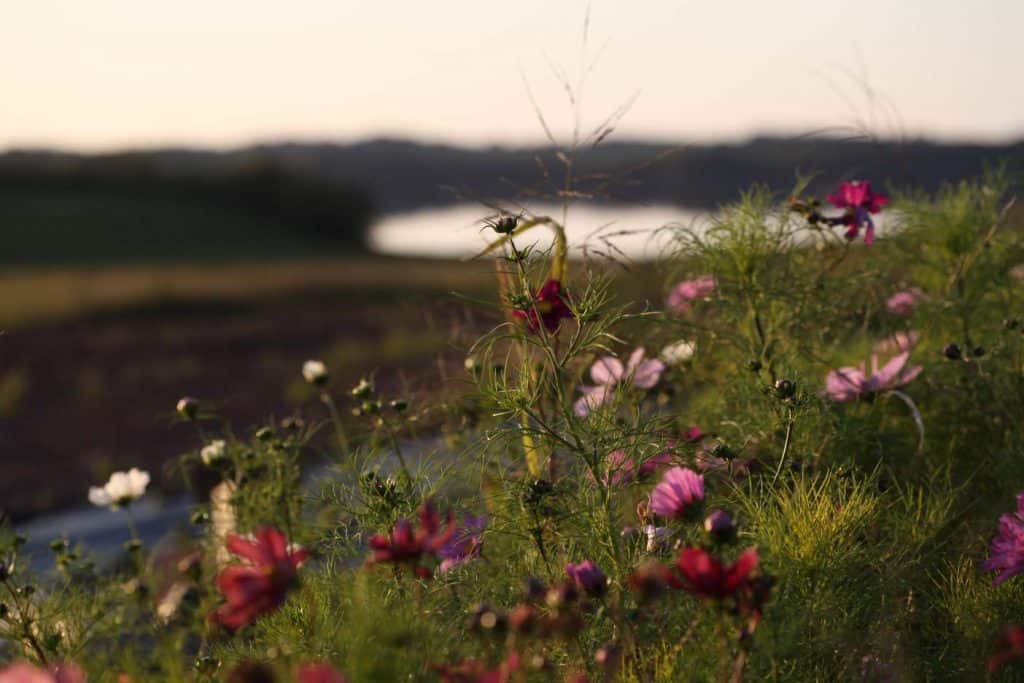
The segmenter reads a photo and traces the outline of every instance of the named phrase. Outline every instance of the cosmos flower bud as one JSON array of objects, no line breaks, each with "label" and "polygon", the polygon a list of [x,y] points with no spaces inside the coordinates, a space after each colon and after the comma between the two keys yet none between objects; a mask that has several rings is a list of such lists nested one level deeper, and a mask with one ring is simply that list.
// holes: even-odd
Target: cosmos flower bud
[{"label": "cosmos flower bud", "polygon": [[943,353],[946,358],[950,360],[959,360],[962,356],[962,352],[959,346],[955,343],[950,342],[943,349]]},{"label": "cosmos flower bud", "polygon": [[272,440],[275,436],[274,430],[270,427],[266,426],[261,428],[255,433],[255,437],[262,442],[267,442]]},{"label": "cosmos flower bud", "polygon": [[310,384],[317,387],[322,387],[326,385],[329,380],[329,373],[327,367],[322,361],[310,359],[304,362],[301,372],[305,380]]},{"label": "cosmos flower bud", "polygon": [[356,386],[351,391],[352,396],[358,399],[362,399],[371,395],[375,391],[374,384],[365,378],[362,378]]},{"label": "cosmos flower bud", "polygon": [[1019,321],[1015,318],[1008,318],[1003,321],[1004,328],[1011,331],[1016,329],[1019,325]]},{"label": "cosmos flower bud", "polygon": [[791,380],[782,378],[776,381],[774,385],[774,390],[777,397],[781,399],[788,399],[794,397],[796,390],[796,386]]},{"label": "cosmos flower bud", "polygon": [[972,353],[974,357],[983,357],[986,353],[986,349],[982,346],[978,345],[973,349]]},{"label": "cosmos flower bud", "polygon": [[220,438],[212,441],[201,449],[200,456],[203,463],[207,466],[212,466],[223,460],[227,455],[227,451],[226,442]]},{"label": "cosmos flower bud", "polygon": [[194,663],[194,667],[197,672],[206,675],[213,675],[220,667],[221,663],[219,659],[210,655],[198,656]]},{"label": "cosmos flower bud", "polygon": [[187,420],[194,420],[198,413],[199,404],[197,399],[187,396],[180,399],[179,400],[176,405],[176,412],[183,418]]},{"label": "cosmos flower bud", "polygon": [[490,222],[490,227],[496,232],[500,234],[509,234],[515,231],[519,220],[518,216],[505,215],[497,218]]},{"label": "cosmos flower bud", "polygon": [[578,563],[570,563],[566,565],[565,572],[578,586],[591,595],[600,595],[604,593],[607,587],[607,577],[600,568],[592,560],[585,560],[584,562]]},{"label": "cosmos flower bud", "polygon": [[760,360],[754,359],[750,359],[746,365],[747,369],[755,373],[760,371],[763,366]]},{"label": "cosmos flower bud", "polygon": [[734,521],[728,513],[721,509],[716,509],[707,516],[704,521],[704,529],[711,537],[717,541],[725,541],[735,537],[736,527]]},{"label": "cosmos flower bud", "polygon": [[402,412],[406,410],[408,406],[407,401],[400,399],[396,399],[389,401],[389,408],[397,412]]}]

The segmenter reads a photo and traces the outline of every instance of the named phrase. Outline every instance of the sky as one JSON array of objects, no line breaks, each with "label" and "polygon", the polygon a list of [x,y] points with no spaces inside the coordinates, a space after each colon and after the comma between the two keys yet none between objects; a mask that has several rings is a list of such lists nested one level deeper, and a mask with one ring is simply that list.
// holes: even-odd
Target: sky
[{"label": "sky", "polygon": [[[431,0],[174,0],[4,0],[0,36],[0,148],[43,146],[95,151],[144,146],[178,145],[228,147],[281,139],[350,141],[385,136],[469,145],[538,143],[544,139],[527,87],[560,143],[570,137],[576,116],[556,71],[576,84],[582,65],[589,65],[578,110],[584,131],[624,104],[636,98],[615,134],[624,139],[731,141],[762,133],[798,134],[823,130],[838,134],[869,133],[886,137],[923,135],[940,139],[1001,141],[1024,136],[1024,48],[1024,3],[1020,0],[772,0],[693,1],[643,0]],[[589,9],[589,41],[583,46],[582,29]]]}]

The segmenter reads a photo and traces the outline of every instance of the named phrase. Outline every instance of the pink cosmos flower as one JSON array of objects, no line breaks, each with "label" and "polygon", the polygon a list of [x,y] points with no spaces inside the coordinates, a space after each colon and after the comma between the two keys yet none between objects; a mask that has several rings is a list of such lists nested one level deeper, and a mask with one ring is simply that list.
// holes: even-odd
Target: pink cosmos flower
[{"label": "pink cosmos flower", "polygon": [[529,332],[537,333],[541,324],[550,332],[556,331],[562,319],[573,317],[572,311],[565,302],[560,281],[555,279],[549,279],[536,294],[532,306],[526,310],[516,310],[512,312],[516,317],[526,320]]},{"label": "pink cosmos flower", "polygon": [[[607,472],[604,478],[606,485],[617,486],[629,484],[636,479],[653,473],[662,467],[672,463],[674,454],[670,451],[657,454],[649,458],[638,466],[633,458],[629,457],[624,449],[618,449],[608,454],[605,461]],[[594,480],[593,475],[588,472],[588,478],[592,483]]]},{"label": "pink cosmos flower", "polygon": [[328,663],[318,663],[316,664],[307,664],[299,667],[296,671],[296,679],[297,683],[347,683],[347,678]]},{"label": "pink cosmos flower", "polygon": [[440,572],[445,573],[480,556],[482,549],[482,535],[487,523],[487,516],[467,516],[464,520],[462,526],[457,529],[452,538],[437,553],[442,559],[439,568]]},{"label": "pink cosmos flower", "polygon": [[899,388],[906,385],[918,376],[924,368],[920,364],[906,369],[905,365],[909,358],[909,351],[905,351],[891,358],[880,370],[878,366],[878,356],[871,356],[872,370],[870,375],[866,374],[864,364],[857,367],[842,367],[829,373],[826,378],[826,393],[832,400],[842,403],[870,397],[880,392]]},{"label": "pink cosmos flower", "polygon": [[308,558],[308,551],[290,546],[287,537],[276,528],[269,526],[258,529],[253,540],[233,534],[228,537],[226,544],[228,550],[248,563],[226,566],[216,578],[217,587],[226,598],[226,602],[209,615],[211,620],[231,630],[235,630],[250,623],[260,616],[274,611],[282,605],[289,591],[296,582],[298,567]]},{"label": "pink cosmos flower", "polygon": [[39,668],[26,662],[17,662],[0,670],[0,683],[86,683],[85,674],[75,664],[59,664],[47,670]]},{"label": "pink cosmos flower", "polygon": [[679,314],[685,314],[691,310],[693,301],[707,297],[715,290],[717,284],[715,278],[709,274],[692,280],[682,281],[673,288],[668,297],[667,304],[670,309]]},{"label": "pink cosmos flower", "polygon": [[645,349],[639,346],[630,356],[625,366],[616,357],[606,356],[598,359],[590,369],[591,380],[595,382],[594,386],[582,385],[578,388],[584,395],[574,403],[574,410],[578,416],[585,417],[593,410],[600,406],[612,396],[615,386],[621,382],[629,382],[637,389],[650,389],[658,382],[666,367],[662,361],[657,359],[645,359]]},{"label": "pink cosmos flower", "polygon": [[920,333],[914,330],[898,331],[892,334],[888,337],[876,343],[873,348],[873,353],[880,355],[890,355],[908,352],[914,348],[920,339]]},{"label": "pink cosmos flower", "polygon": [[992,542],[990,556],[981,566],[986,570],[1001,572],[995,578],[993,584],[997,585],[1018,574],[1024,572],[1024,492],[1017,494],[1017,513],[1001,515],[999,521],[999,532]]},{"label": "pink cosmos flower", "polygon": [[666,471],[662,479],[652,492],[649,499],[649,510],[660,517],[667,518],[678,518],[704,500],[704,481],[703,476],[699,475],[689,468],[673,467]]},{"label": "pink cosmos flower", "polygon": [[849,241],[858,237],[861,226],[865,228],[864,244],[871,245],[874,240],[874,225],[870,215],[879,213],[883,207],[889,203],[889,197],[880,193],[873,193],[869,181],[856,180],[848,182],[841,183],[837,192],[827,196],[827,200],[832,203],[834,207],[846,210],[838,222],[849,227],[844,235]]},{"label": "pink cosmos flower", "polygon": [[902,317],[909,317],[923,296],[923,292],[920,289],[914,288],[895,293],[886,300],[886,309],[893,314]]},{"label": "pink cosmos flower", "polygon": [[581,588],[588,593],[594,595],[598,595],[604,592],[607,587],[607,577],[599,567],[591,560],[586,560],[580,563],[568,563],[565,567],[566,574]]}]

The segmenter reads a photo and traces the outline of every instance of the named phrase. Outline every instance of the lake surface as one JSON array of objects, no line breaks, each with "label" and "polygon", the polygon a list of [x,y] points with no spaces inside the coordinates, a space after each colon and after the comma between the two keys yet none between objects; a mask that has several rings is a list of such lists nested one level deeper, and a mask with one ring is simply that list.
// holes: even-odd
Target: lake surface
[{"label": "lake surface", "polygon": [[[710,221],[712,212],[688,209],[666,204],[609,206],[580,204],[571,207],[566,224],[571,254],[578,258],[586,252],[597,257],[604,255],[637,260],[652,260],[663,254],[674,229],[689,227],[699,229]],[[377,252],[396,255],[438,257],[468,257],[479,253],[497,234],[482,225],[481,219],[491,211],[477,204],[461,204],[384,216],[370,231],[370,247]],[[551,244],[550,229],[539,226],[516,240],[522,248],[529,245],[545,247]],[[889,211],[873,217],[878,235],[883,236],[898,223],[895,212]],[[557,204],[537,204],[530,207],[535,215],[548,215],[561,221],[562,207]],[[818,238],[808,232],[807,237],[813,241]],[[844,229],[836,228],[836,234],[841,234]]]},{"label": "lake surface", "polygon": [[[662,229],[669,225],[691,225],[707,219],[707,213],[689,210],[671,205],[617,206],[595,205],[577,205],[570,208],[566,225],[571,250],[575,256],[580,256],[584,250],[599,254],[617,254],[616,249],[633,259],[648,259],[657,257],[669,240],[669,232]],[[467,257],[478,253],[497,236],[491,229],[482,227],[481,219],[491,211],[477,204],[462,204],[386,216],[371,229],[370,248],[382,253],[416,256],[451,257]],[[551,244],[550,229],[538,227],[518,238],[516,244],[546,246]],[[530,205],[534,215],[549,215],[560,221],[562,216],[562,206],[557,204]]]}]

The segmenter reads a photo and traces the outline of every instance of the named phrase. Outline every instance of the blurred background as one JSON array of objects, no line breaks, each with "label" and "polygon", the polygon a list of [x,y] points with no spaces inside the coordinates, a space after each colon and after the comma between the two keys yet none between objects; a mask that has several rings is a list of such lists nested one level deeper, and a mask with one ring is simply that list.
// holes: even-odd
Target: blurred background
[{"label": "blurred background", "polygon": [[[1024,6],[1015,0],[725,3],[615,0],[498,3],[445,0],[429,3],[333,0],[142,3],[125,0],[36,0],[5,5],[0,36],[0,351],[0,502],[15,519],[84,504],[87,488],[116,468],[146,466],[167,495],[179,487],[165,465],[197,444],[193,429],[174,420],[174,404],[181,395],[198,396],[242,434],[271,417],[325,418],[298,371],[305,358],[324,358],[340,392],[371,373],[393,393],[458,385],[469,338],[499,318],[497,311],[451,294],[495,300],[488,262],[467,260],[487,238],[477,221],[496,207],[552,212],[571,199],[568,226],[576,248],[596,256],[614,253],[635,297],[660,298],[657,227],[694,221],[758,181],[785,197],[800,174],[815,173],[812,189],[821,193],[843,178],[864,177],[889,191],[936,188],[1002,162],[1019,175],[1024,149],[1024,55],[1018,41]],[[563,191],[565,155],[572,156],[580,182],[569,197]]]}]

